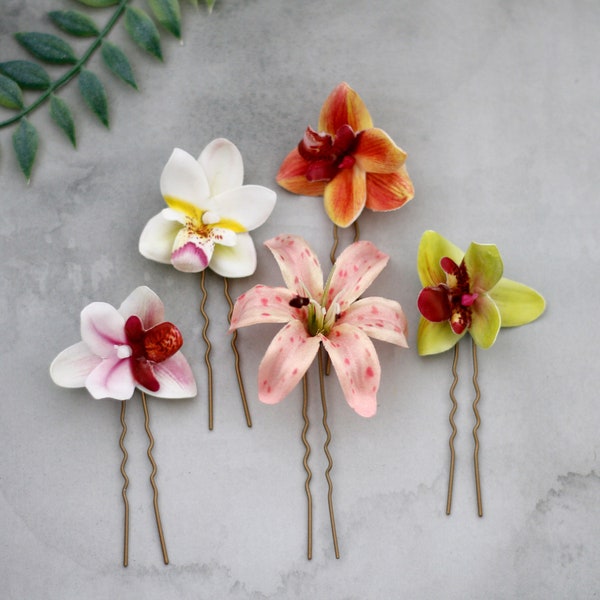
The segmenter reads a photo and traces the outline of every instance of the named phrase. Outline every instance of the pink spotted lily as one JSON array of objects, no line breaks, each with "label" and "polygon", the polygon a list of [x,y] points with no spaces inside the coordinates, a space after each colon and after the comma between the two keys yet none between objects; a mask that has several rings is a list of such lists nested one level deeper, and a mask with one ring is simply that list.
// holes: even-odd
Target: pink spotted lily
[{"label": "pink spotted lily", "polygon": [[259,323],[286,323],[268,347],[259,369],[258,399],[269,404],[279,402],[296,386],[314,359],[321,343],[329,355],[348,403],[359,415],[369,417],[375,414],[377,406],[376,395],[379,388],[381,369],[375,348],[369,337],[406,347],[407,322],[400,305],[395,301],[378,297],[359,298],[384,268],[390,258],[368,241],[356,242],[346,248],[337,259],[324,285],[320,262],[303,238],[291,235],[281,235],[265,242],[277,262],[287,287],[271,287],[257,285],[237,298],[231,320],[231,330]]},{"label": "pink spotted lily", "polygon": [[375,211],[390,211],[401,207],[413,197],[415,191],[405,166],[406,154],[383,130],[374,127],[370,114],[360,96],[346,83],[341,83],[332,92],[323,104],[318,123],[318,132],[309,126],[297,147],[290,152],[284,160],[277,175],[277,182],[285,189],[297,194],[312,196],[323,196],[326,213],[335,225],[347,228],[357,219],[365,207]]},{"label": "pink spotted lily", "polygon": [[544,297],[530,287],[503,277],[503,263],[497,247],[492,244],[472,243],[465,253],[435,231],[426,231],[421,238],[418,254],[418,272],[423,288],[418,297],[417,303],[421,316],[417,337],[419,354],[424,355],[439,353],[451,349],[468,331],[477,346],[487,349],[494,343],[501,327],[519,326],[537,319],[545,309]]},{"label": "pink spotted lily", "polygon": [[112,398],[118,400],[127,400],[131,398],[136,387],[157,397],[170,398],[192,397],[196,395],[196,383],[188,362],[180,351],[183,341],[180,331],[174,324],[164,321],[164,306],[159,297],[147,287],[142,286],[135,289],[117,309],[105,302],[94,302],[85,307],[81,313],[81,341],[67,348],[55,358],[50,367],[51,378],[59,386],[71,388],[85,387],[94,398]]}]

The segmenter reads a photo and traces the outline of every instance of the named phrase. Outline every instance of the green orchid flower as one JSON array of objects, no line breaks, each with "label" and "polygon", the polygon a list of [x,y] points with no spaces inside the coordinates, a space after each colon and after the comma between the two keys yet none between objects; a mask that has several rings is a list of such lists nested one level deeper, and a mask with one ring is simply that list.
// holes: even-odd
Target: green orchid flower
[{"label": "green orchid flower", "polygon": [[545,300],[537,291],[525,285],[503,277],[503,263],[497,247],[492,244],[471,243],[466,253],[436,232],[429,230],[424,233],[421,239],[418,252],[418,272],[423,288],[420,293],[417,302],[421,316],[417,337],[417,347],[420,355],[438,354],[452,348],[468,331],[476,345],[487,349],[493,345],[501,327],[512,327],[526,324],[538,318],[545,311]]}]

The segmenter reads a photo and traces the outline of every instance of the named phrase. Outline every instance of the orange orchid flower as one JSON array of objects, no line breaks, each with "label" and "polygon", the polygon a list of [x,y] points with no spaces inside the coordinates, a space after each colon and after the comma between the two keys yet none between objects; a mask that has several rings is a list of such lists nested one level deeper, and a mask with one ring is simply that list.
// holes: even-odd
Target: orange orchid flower
[{"label": "orange orchid flower", "polygon": [[397,209],[414,197],[414,188],[404,164],[407,155],[383,130],[374,127],[370,114],[360,96],[347,83],[340,83],[323,103],[318,124],[319,132],[308,127],[299,145],[286,156],[277,175],[277,182],[288,191],[298,194],[312,196],[323,196],[325,209],[330,219],[339,227],[348,227],[358,218],[365,206],[373,211],[389,211]]}]

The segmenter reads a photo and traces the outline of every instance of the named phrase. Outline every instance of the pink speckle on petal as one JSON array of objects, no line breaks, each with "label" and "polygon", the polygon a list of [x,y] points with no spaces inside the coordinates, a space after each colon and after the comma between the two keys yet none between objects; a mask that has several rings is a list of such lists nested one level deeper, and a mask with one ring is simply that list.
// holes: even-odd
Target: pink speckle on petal
[{"label": "pink speckle on petal", "polygon": [[350,365],[350,361],[351,362],[347,356],[344,360],[344,363],[348,365]]},{"label": "pink speckle on petal", "polygon": [[268,302],[268,298],[262,298],[261,301],[262,305],[266,307],[267,305],[268,307],[269,300]]},{"label": "pink speckle on petal", "polygon": [[371,366],[368,366],[366,370],[366,373],[367,377],[372,377],[374,376],[374,372]]}]

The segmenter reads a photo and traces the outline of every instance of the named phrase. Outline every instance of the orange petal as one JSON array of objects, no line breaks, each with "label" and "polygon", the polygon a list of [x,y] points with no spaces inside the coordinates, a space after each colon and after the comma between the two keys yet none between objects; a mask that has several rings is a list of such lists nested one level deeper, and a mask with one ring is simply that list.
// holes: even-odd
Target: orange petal
[{"label": "orange petal", "polygon": [[364,103],[358,94],[347,83],[340,83],[331,93],[323,104],[320,114],[319,121],[319,131],[323,131],[334,135],[342,125],[350,125],[355,132],[358,132],[373,127],[372,119]]},{"label": "orange petal", "polygon": [[323,195],[326,183],[322,181],[309,182],[306,178],[306,173],[308,165],[308,161],[301,157],[297,149],[293,149],[287,156],[282,163],[275,179],[279,185],[290,192],[302,195],[315,196],[319,196]]},{"label": "orange petal", "polygon": [[393,140],[383,130],[376,128],[371,128],[360,133],[358,137],[358,143],[353,155],[359,167],[369,173],[390,173],[396,171],[404,164],[406,157],[406,153],[394,144]]},{"label": "orange petal", "polygon": [[405,167],[403,165],[399,170],[393,173],[383,174],[368,173],[366,176],[366,186],[367,192],[366,207],[375,211],[388,211],[398,209],[414,197],[414,190],[412,182]]},{"label": "orange petal", "polygon": [[365,205],[366,189],[366,177],[364,171],[355,167],[352,168],[342,169],[334,179],[326,185],[324,196],[325,209],[330,219],[337,225],[341,227],[347,227],[353,223],[358,217],[362,211]]}]

